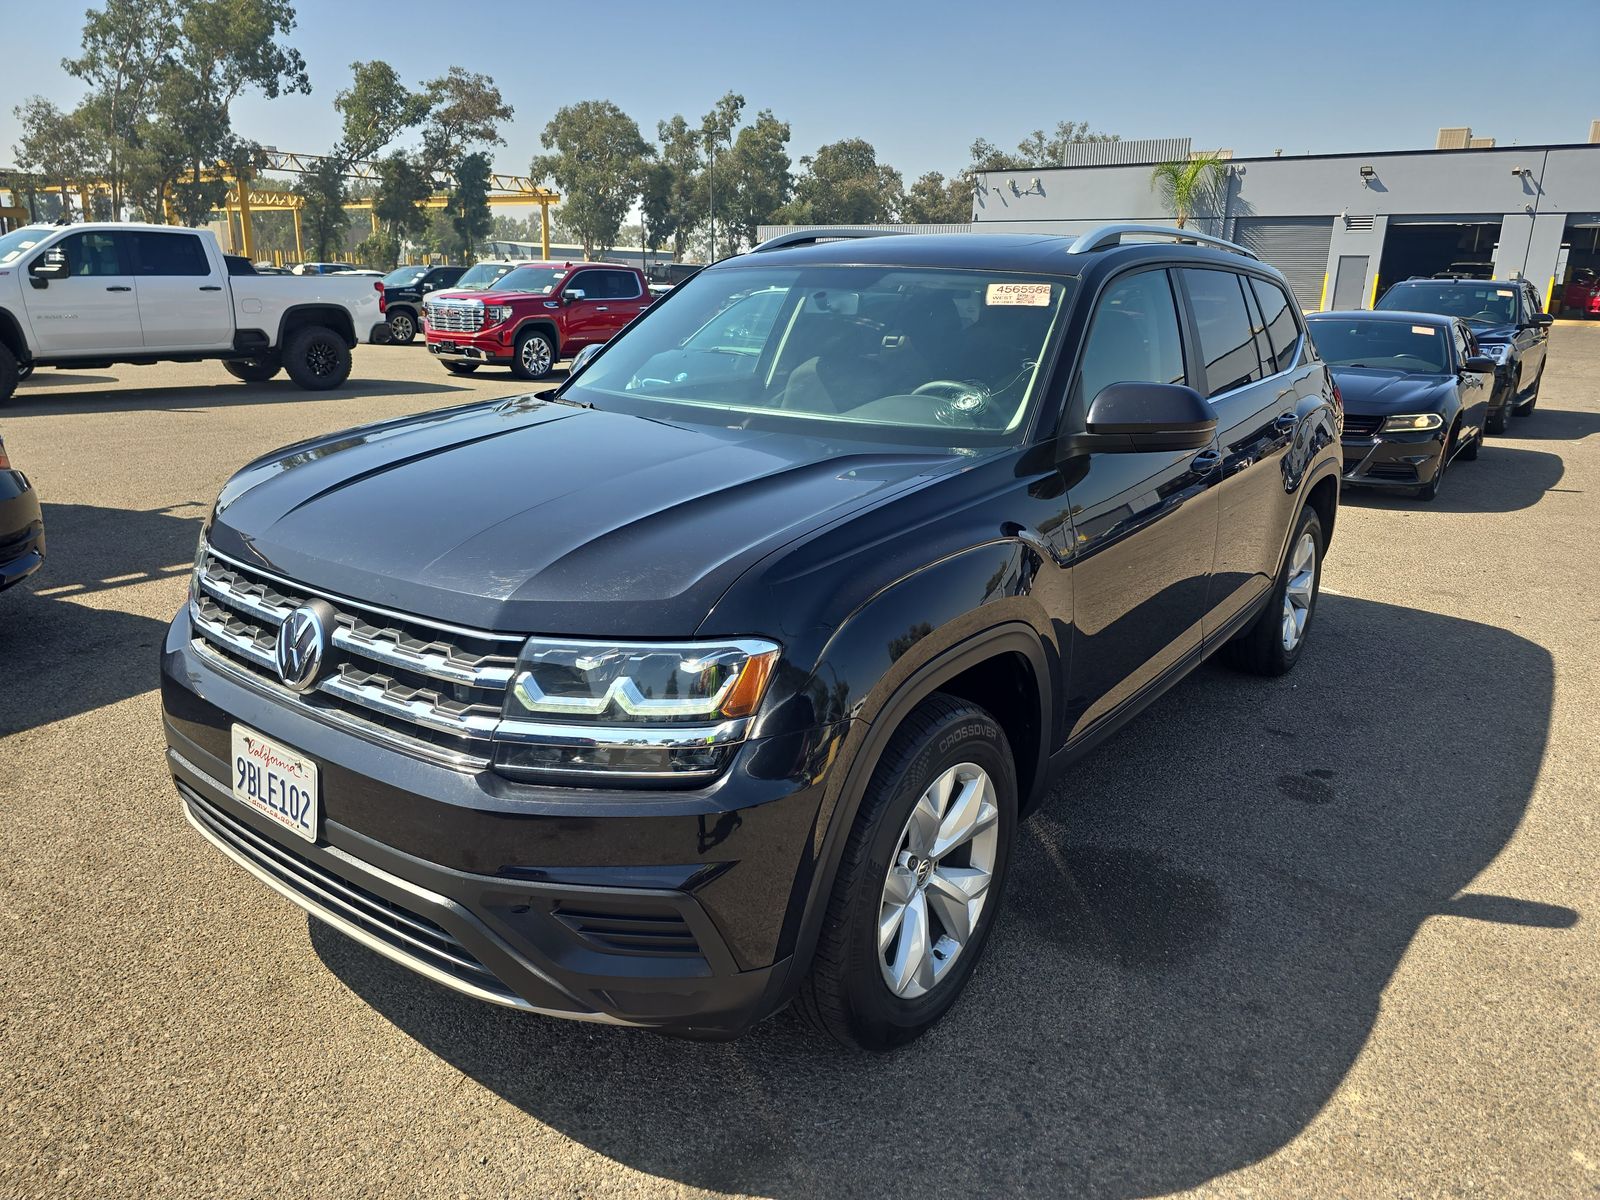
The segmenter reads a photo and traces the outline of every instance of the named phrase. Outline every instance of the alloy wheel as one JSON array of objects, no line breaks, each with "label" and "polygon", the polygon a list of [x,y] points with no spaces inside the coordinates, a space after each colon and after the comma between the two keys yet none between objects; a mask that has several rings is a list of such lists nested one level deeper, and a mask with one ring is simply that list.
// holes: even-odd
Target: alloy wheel
[{"label": "alloy wheel", "polygon": [[308,348],[305,355],[306,365],[313,374],[319,377],[326,377],[334,373],[338,367],[338,356],[333,347],[324,341],[316,341]]},{"label": "alloy wheel", "polygon": [[552,365],[552,353],[550,345],[542,336],[534,335],[524,339],[519,351],[521,365],[529,374],[537,376],[547,373]]},{"label": "alloy wheel", "polygon": [[1315,593],[1317,548],[1314,536],[1307,529],[1296,543],[1290,557],[1289,573],[1284,596],[1282,619],[1282,642],[1284,650],[1292,652],[1303,639]]},{"label": "alloy wheel", "polygon": [[410,317],[404,314],[396,314],[390,318],[391,337],[398,342],[409,342],[415,335],[415,326]]},{"label": "alloy wheel", "polygon": [[971,940],[988,897],[998,852],[1000,812],[992,779],[982,767],[964,761],[943,771],[925,790],[913,808],[890,863],[881,897],[878,936],[879,963],[884,981],[894,995],[908,1000],[925,994],[938,985]]}]

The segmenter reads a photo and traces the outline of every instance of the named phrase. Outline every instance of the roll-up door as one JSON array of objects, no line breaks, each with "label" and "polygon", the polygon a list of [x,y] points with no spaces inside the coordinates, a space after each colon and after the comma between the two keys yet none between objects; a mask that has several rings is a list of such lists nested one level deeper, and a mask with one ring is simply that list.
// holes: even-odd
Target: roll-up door
[{"label": "roll-up door", "polygon": [[1235,225],[1235,240],[1253,251],[1263,260],[1283,272],[1301,308],[1310,311],[1320,307],[1332,232],[1333,217],[1305,218],[1239,218]]}]

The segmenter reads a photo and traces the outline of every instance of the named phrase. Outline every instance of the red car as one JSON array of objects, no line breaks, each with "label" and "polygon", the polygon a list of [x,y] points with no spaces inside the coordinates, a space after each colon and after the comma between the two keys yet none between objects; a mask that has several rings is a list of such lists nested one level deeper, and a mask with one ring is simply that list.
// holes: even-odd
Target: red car
[{"label": "red car", "polygon": [[442,291],[429,296],[424,306],[424,328],[428,348],[452,373],[467,374],[484,365],[508,366],[519,379],[541,379],[550,373],[559,359],[570,357],[585,346],[607,342],[654,300],[641,270],[613,263],[539,262],[517,267],[495,282],[489,291]]},{"label": "red car", "polygon": [[1564,289],[1561,307],[1562,311],[1575,310],[1586,317],[1600,316],[1600,277],[1594,270],[1585,268],[1576,271]]}]

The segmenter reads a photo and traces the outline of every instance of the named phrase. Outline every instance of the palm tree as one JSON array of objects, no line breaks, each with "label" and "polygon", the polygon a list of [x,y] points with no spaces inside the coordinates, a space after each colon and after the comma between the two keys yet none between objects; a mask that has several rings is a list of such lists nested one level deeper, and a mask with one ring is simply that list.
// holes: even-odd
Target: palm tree
[{"label": "palm tree", "polygon": [[1226,167],[1223,159],[1213,154],[1200,154],[1183,161],[1161,163],[1152,168],[1151,187],[1160,191],[1164,206],[1173,214],[1177,228],[1183,228],[1199,203],[1207,200],[1225,176]]}]

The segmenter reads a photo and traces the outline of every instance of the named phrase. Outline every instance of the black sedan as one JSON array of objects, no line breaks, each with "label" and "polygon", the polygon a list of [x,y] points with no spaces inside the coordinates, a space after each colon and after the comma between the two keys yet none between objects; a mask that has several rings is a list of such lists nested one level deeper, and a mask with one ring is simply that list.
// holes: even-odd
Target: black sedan
[{"label": "black sedan", "polygon": [[1332,370],[1344,402],[1343,479],[1348,484],[1413,490],[1422,500],[1434,499],[1452,458],[1476,459],[1488,413],[1495,360],[1479,354],[1472,330],[1463,319],[1425,313],[1352,311],[1317,314],[1307,319],[1315,345]]},{"label": "black sedan", "polygon": [[11,467],[3,442],[0,440],[0,591],[16,584],[42,566],[45,550],[45,540],[40,507],[36,494],[25,474]]}]

